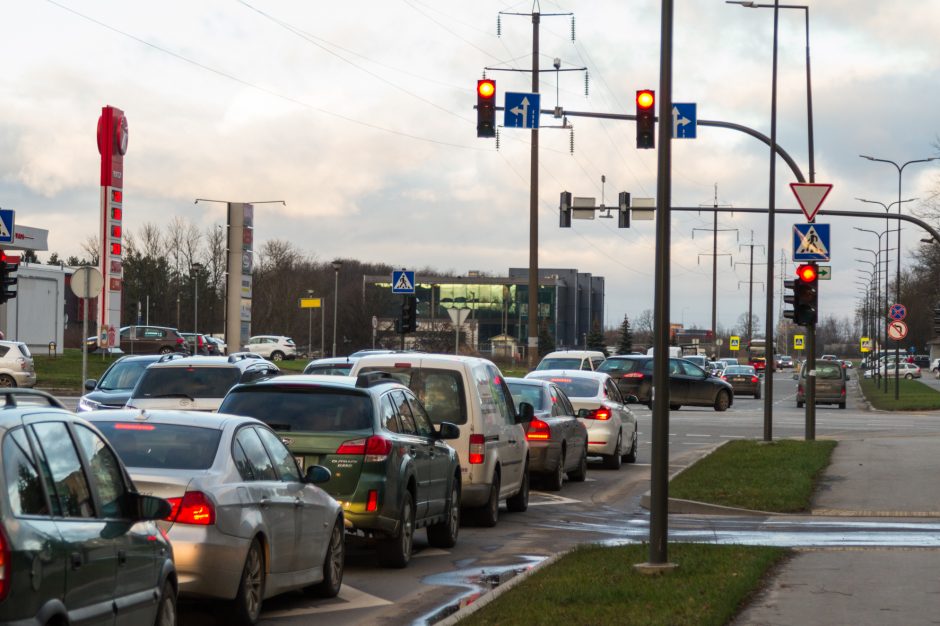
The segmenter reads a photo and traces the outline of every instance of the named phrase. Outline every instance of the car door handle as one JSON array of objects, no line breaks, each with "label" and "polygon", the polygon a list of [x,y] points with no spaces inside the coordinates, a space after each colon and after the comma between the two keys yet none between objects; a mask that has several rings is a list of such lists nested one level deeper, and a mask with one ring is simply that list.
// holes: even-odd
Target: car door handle
[{"label": "car door handle", "polygon": [[81,553],[77,552],[73,552],[70,556],[70,560],[72,569],[80,569],[83,564],[83,558]]}]

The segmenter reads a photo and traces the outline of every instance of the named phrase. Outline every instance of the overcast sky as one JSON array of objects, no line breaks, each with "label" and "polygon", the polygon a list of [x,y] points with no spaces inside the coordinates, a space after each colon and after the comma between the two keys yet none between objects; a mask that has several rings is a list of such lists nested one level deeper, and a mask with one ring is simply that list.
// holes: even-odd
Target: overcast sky
[{"label": "overcast sky", "polygon": [[[100,168],[94,133],[102,105],[113,105],[127,112],[130,140],[125,162],[125,230],[182,216],[202,229],[224,223],[223,204],[192,204],[195,197],[237,201],[286,200],[256,208],[256,250],[266,239],[286,239],[320,262],[340,257],[465,274],[472,269],[499,275],[528,264],[529,130],[500,129],[500,143],[475,137],[475,86],[485,67],[531,69],[532,19],[504,14],[497,37],[498,12],[542,12],[540,67],[588,68],[588,96],[583,72],[541,73],[542,108],[633,114],[635,89],[658,88],[660,3],[652,1],[506,2],[491,0],[372,0],[344,3],[256,0],[213,0],[136,3],[99,0],[3,0],[0,4],[0,207],[17,210],[17,222],[49,230],[50,250],[68,257],[98,228]],[[861,160],[860,153],[901,162],[937,155],[940,92],[940,2],[900,3],[873,0],[829,0],[810,4],[816,181],[835,185],[823,208],[885,212],[856,198],[896,202],[899,178],[894,166]],[[619,190],[650,198],[656,192],[656,150],[636,150],[634,122],[571,118],[575,136],[544,115],[540,135],[540,265],[586,271],[606,278],[608,326],[653,307],[654,222],[618,230],[616,220],[575,221],[571,229],[558,228],[559,191],[597,198],[615,206]],[[746,9],[717,0],[683,0],[675,3],[673,100],[697,103],[699,119],[733,122],[770,134],[773,9]],[[697,139],[673,141],[673,205],[712,205],[743,207],[768,206],[769,148],[743,133],[700,126]],[[755,313],[763,320],[767,252],[791,275],[792,216],[777,217],[775,244],[767,251],[767,217],[735,213],[718,217],[718,323],[731,327],[748,307],[749,242],[755,245]],[[711,324],[712,214],[673,213],[671,320],[705,328]],[[778,141],[808,177],[804,12],[779,11]],[[876,248],[879,239],[852,226],[883,231],[884,219],[818,218],[832,224],[833,281],[821,286],[821,314],[851,315],[860,289],[855,283],[874,256],[852,247]],[[940,161],[905,168],[902,197],[927,199],[940,179]],[[529,73],[492,71],[501,105],[505,91],[532,91]],[[777,208],[798,208],[788,183],[796,181],[785,162],[777,160]],[[924,235],[907,225],[902,232],[903,255]]]}]

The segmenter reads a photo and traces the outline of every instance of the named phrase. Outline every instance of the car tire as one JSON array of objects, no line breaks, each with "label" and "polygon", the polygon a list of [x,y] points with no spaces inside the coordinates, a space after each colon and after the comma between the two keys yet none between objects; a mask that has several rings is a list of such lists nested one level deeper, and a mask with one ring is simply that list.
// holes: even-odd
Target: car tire
[{"label": "car tire", "polygon": [[802,401],[797,401],[796,404],[797,408],[803,408],[804,404],[804,402]]},{"label": "car tire", "polygon": [[721,391],[717,394],[714,406],[715,411],[720,412],[726,411],[729,407],[731,403],[729,395],[726,391]]},{"label": "car tire", "polygon": [[622,447],[622,435],[618,435],[618,439],[614,450],[611,455],[604,455],[604,469],[619,470],[622,464],[622,455],[621,451]]},{"label": "car tire", "polygon": [[846,403],[844,402],[840,402],[838,406],[839,406],[839,409],[846,409]]},{"label": "car tire", "polygon": [[670,410],[676,411],[680,409],[682,405],[678,404],[670,404]]},{"label": "car tire", "polygon": [[450,548],[456,545],[459,532],[460,520],[460,492],[459,483],[455,476],[453,480],[454,483],[451,490],[451,496],[447,504],[445,521],[438,524],[432,525],[427,528],[427,536],[429,544],[434,547],[441,548]]},{"label": "car tire", "polygon": [[500,477],[498,472],[494,472],[493,480],[491,484],[490,496],[487,503],[483,506],[473,510],[473,520],[481,527],[493,527],[498,523],[499,507]]},{"label": "car tire", "polygon": [[567,473],[570,482],[583,482],[586,480],[588,467],[587,460],[587,447],[585,446],[581,455],[577,469]]},{"label": "car tire", "polygon": [[550,474],[546,475],[546,488],[550,491],[558,491],[562,489],[565,475],[565,451],[564,449],[560,451],[560,455],[556,470]]},{"label": "car tire", "polygon": [[277,351],[273,351],[270,357],[270,360],[274,362],[278,362],[283,361],[285,356],[283,352]]},{"label": "car tire", "polygon": [[7,388],[13,388],[17,387],[15,380],[10,376],[6,374],[2,374],[0,377],[0,387]]},{"label": "car tire", "polygon": [[636,463],[637,459],[638,447],[638,434],[635,429],[632,441],[631,449],[624,455],[623,454],[622,460],[627,463]]},{"label": "car tire", "polygon": [[761,394],[762,393],[758,392],[754,394],[754,399],[757,400],[761,399]]},{"label": "car tire", "polygon": [[518,492],[513,496],[507,499],[507,509],[511,512],[524,512],[528,509],[530,485],[529,482],[528,459],[526,460],[523,470],[523,476],[522,483]]},{"label": "car tire", "polygon": [[402,507],[400,516],[399,529],[396,535],[383,540],[378,543],[378,555],[380,564],[386,567],[400,569],[405,567],[410,560],[412,552],[415,527],[415,505],[414,496],[411,491],[406,491],[405,501]]},{"label": "car tire", "polygon": [[154,626],[174,626],[178,623],[177,604],[177,594],[174,585],[169,581],[165,581],[163,587],[154,623]]},{"label": "car tire", "polygon": [[905,375],[905,379],[912,380],[914,377],[914,375],[909,373]]},{"label": "car tire", "polygon": [[345,563],[345,531],[342,519],[337,519],[331,532],[329,541],[322,568],[323,578],[321,582],[303,589],[304,593],[311,596],[323,598],[332,598],[337,596],[342,585]]},{"label": "car tire", "polygon": [[238,588],[237,594],[231,607],[231,623],[247,626],[255,624],[259,618],[263,601],[266,578],[266,573],[263,548],[260,541],[256,538],[252,542],[249,547]]}]

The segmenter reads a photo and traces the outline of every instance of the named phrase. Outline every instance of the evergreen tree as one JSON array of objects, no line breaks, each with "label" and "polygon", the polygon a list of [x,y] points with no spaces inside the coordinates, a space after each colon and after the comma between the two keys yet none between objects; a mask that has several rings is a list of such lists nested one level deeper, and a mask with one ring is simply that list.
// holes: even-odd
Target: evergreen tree
[{"label": "evergreen tree", "polygon": [[588,350],[594,350],[603,352],[606,357],[607,353],[603,332],[601,330],[599,324],[596,319],[593,323],[591,332],[588,333],[586,341]]},{"label": "evergreen tree", "polygon": [[550,352],[554,351],[556,347],[555,340],[549,332],[547,326],[543,324],[538,336],[538,352],[540,357],[543,357]]},{"label": "evergreen tree", "polygon": [[632,352],[633,348],[633,338],[631,326],[627,315],[625,315],[620,329],[620,336],[617,348],[618,354],[628,354]]}]

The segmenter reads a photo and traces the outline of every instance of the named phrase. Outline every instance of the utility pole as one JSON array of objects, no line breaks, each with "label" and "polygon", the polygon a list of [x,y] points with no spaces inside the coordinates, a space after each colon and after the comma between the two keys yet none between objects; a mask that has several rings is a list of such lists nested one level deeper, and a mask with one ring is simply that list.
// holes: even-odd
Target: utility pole
[{"label": "utility pole", "polygon": [[[717,251],[718,215],[718,210],[713,211],[713,225],[712,229],[713,241],[712,253],[709,255],[705,253],[700,253],[697,257],[706,256],[712,256],[712,299],[711,322],[711,329],[713,341],[717,336],[717,260],[718,256],[728,256],[731,264],[731,254],[726,253],[719,255]],[[717,199],[717,183],[714,184],[714,198],[711,207],[715,210],[720,207],[727,208],[732,205],[719,205]],[[734,228],[720,229],[723,231],[733,231],[737,234],[738,230]],[[706,229],[693,228],[692,235],[693,239],[696,230],[708,230]]]},{"label": "utility pole", "polygon": [[[765,249],[763,244],[754,244],[753,231],[751,231],[751,242],[739,245],[739,250],[744,247],[749,247],[749,278],[748,283],[749,287],[748,302],[748,313],[746,333],[749,349],[753,336],[753,289],[754,279],[753,275],[754,259],[754,247],[760,247]],[[769,345],[769,338],[765,342],[765,346]],[[760,284],[764,284],[762,281]]]}]

